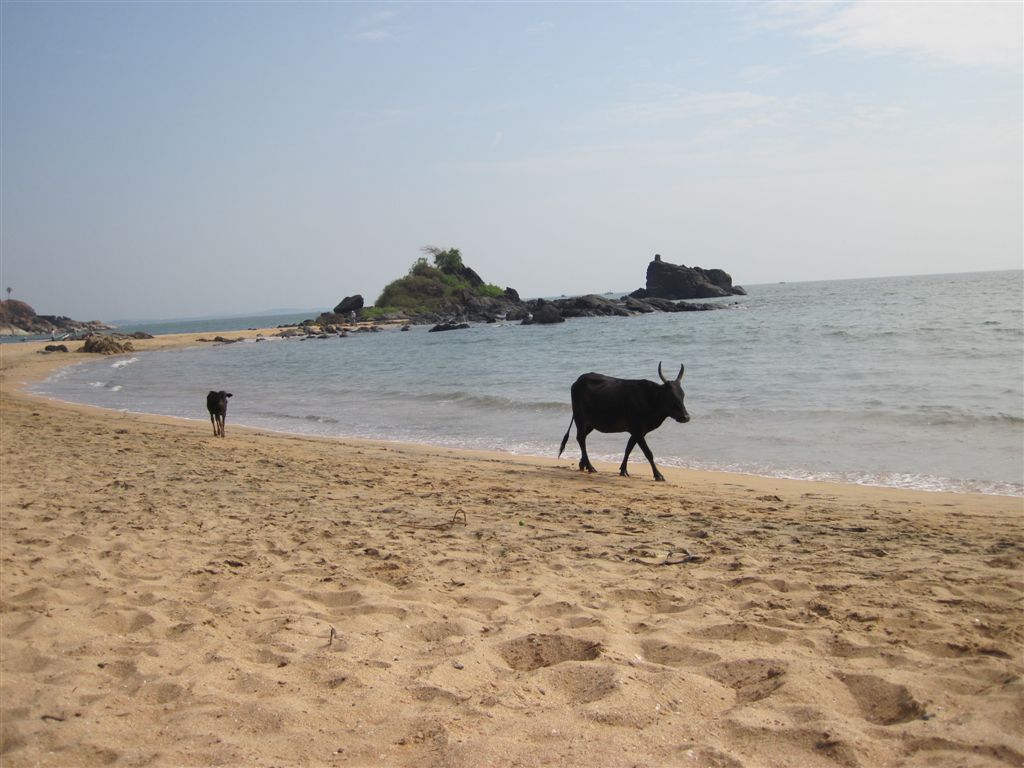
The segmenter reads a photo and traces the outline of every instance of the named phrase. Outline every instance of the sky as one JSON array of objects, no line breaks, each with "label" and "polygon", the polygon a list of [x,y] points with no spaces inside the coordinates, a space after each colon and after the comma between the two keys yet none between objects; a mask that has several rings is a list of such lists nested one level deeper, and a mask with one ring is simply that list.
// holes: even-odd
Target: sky
[{"label": "sky", "polygon": [[389,281],[405,274],[425,246],[454,247],[487,282],[516,288],[523,297],[631,290],[644,284],[646,266],[656,252],[671,263],[725,269],[741,284],[1022,268],[1024,255],[1022,2],[607,3],[1,2],[0,12],[0,286],[41,313],[102,320],[238,315],[278,308],[325,309],[358,292],[370,305]]}]

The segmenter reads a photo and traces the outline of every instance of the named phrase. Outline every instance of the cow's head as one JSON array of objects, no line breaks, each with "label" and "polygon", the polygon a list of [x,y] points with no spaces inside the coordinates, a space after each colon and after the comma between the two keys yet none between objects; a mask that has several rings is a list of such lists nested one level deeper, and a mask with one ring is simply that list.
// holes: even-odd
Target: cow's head
[{"label": "cow's head", "polygon": [[687,423],[690,419],[685,406],[685,396],[681,384],[685,366],[681,365],[678,375],[674,380],[669,380],[663,375],[661,362],[659,362],[658,373],[663,383],[663,388],[667,393],[664,399],[670,417],[681,423]]}]

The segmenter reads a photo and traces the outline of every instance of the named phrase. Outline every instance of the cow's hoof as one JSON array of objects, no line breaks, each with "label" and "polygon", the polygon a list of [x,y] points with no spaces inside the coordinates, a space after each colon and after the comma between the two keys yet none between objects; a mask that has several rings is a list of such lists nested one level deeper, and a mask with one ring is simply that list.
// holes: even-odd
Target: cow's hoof
[{"label": "cow's hoof", "polygon": [[653,478],[656,480],[654,481],[665,482],[665,477],[661,475],[657,475]]}]

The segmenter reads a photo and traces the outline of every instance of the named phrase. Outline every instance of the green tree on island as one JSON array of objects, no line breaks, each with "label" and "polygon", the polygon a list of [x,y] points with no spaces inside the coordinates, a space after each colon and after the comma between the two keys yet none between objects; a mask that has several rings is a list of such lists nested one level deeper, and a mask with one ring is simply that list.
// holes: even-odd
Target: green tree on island
[{"label": "green tree on island", "polygon": [[[435,246],[424,246],[421,250],[425,255],[414,262],[406,276],[391,282],[385,287],[372,308],[364,310],[364,316],[371,317],[400,313],[411,316],[452,311],[470,297],[498,298],[504,295],[504,290],[498,286],[484,283],[474,271],[465,265],[458,248],[441,249]],[[433,257],[433,266],[429,262],[427,256]]]},{"label": "green tree on island", "polygon": [[464,268],[464,264],[459,249],[455,248],[450,248],[446,250],[442,250],[435,246],[424,246],[420,251],[433,256],[434,266],[438,269],[447,274],[459,274]]}]

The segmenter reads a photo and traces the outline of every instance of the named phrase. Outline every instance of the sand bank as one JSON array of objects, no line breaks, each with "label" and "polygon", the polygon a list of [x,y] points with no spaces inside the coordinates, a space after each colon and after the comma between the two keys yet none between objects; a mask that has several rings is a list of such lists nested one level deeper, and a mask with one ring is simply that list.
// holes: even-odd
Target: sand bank
[{"label": "sand bank", "polygon": [[[0,569],[0,761],[5,766],[347,765],[994,766],[1024,765],[1021,602],[1024,525],[1021,499],[805,483],[664,468],[668,483],[617,476],[613,465],[592,476],[574,471],[574,461],[518,458],[369,442],[292,438],[228,425],[227,439],[214,439],[209,423],[127,415],[29,398],[17,386],[77,356],[36,354],[42,343],[0,346],[2,475]],[[137,342],[140,351],[192,342],[192,335]]]}]

